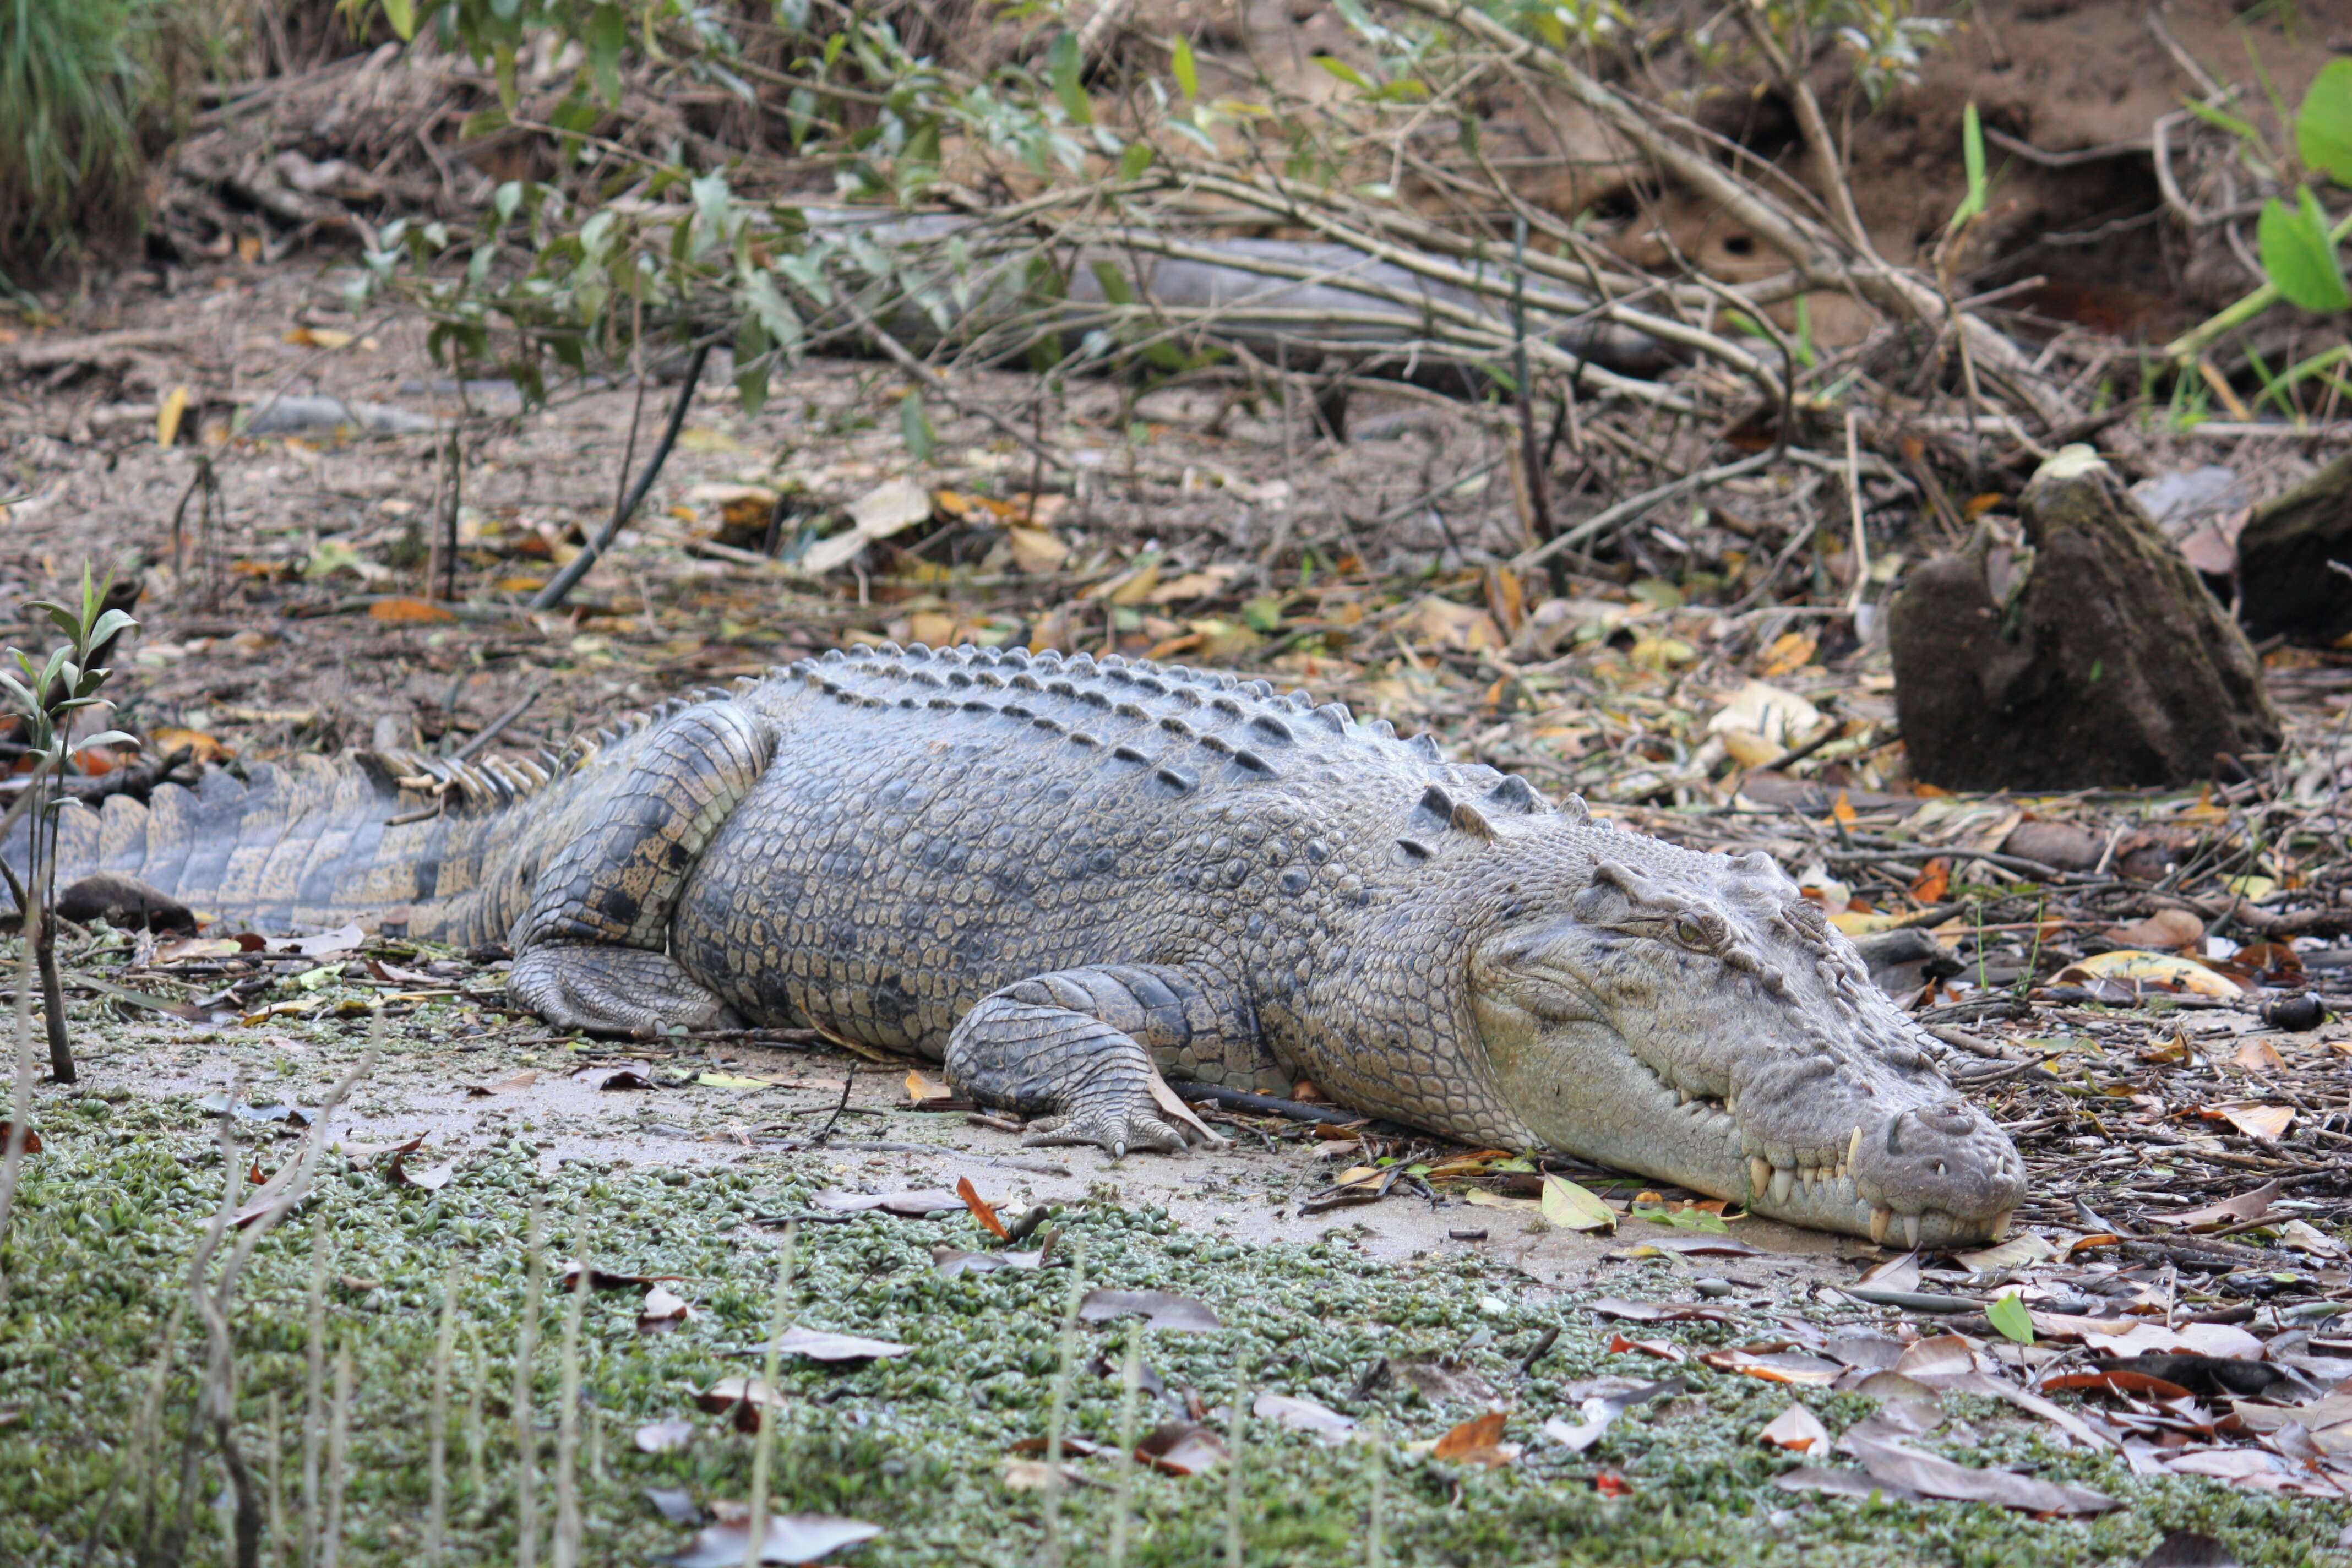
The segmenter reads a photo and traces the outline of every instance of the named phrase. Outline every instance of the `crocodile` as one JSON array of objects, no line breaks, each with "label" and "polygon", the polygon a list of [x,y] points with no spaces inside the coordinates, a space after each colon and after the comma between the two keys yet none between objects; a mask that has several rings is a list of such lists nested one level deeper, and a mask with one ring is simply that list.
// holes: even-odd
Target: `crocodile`
[{"label": "crocodile", "polygon": [[418,939],[511,947],[510,999],[558,1026],[616,1032],[786,1026],[934,1061],[974,1101],[1029,1117],[1030,1140],[1174,1152],[1213,1140],[1169,1080],[1267,1092],[1309,1078],[1338,1105],[1487,1147],[1560,1152],[1733,1201],[1792,1224],[1932,1246],[2000,1237],[2023,1195],[2023,1166],[2008,1136],[1958,1094],[1938,1061],[1944,1047],[1872,985],[1855,949],[1765,856],[1704,853],[1624,830],[1512,777],[1263,680],[1112,657],[884,644],[816,658],[671,702],[538,757],[457,762],[394,752],[293,759],[61,813],[60,877],[111,871],[221,918],[267,929],[316,928],[364,917]]}]

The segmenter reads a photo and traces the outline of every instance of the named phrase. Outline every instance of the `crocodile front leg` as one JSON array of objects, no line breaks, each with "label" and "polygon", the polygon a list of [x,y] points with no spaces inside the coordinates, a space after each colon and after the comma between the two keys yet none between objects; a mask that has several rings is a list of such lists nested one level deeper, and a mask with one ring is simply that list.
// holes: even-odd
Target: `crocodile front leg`
[{"label": "crocodile front leg", "polygon": [[709,840],[761,775],[772,750],[772,735],[757,716],[737,703],[721,701],[690,707],[662,724],[613,784],[582,805],[581,828],[546,864],[511,942],[517,956],[507,984],[510,998],[557,1026],[625,1034],[678,1026],[729,1026],[738,1022],[732,1011],[667,952],[670,923],[686,880]]},{"label": "crocodile front leg", "polygon": [[1203,978],[1181,967],[1116,965],[1064,970],[1023,980],[985,997],[957,1025],[947,1046],[944,1066],[950,1083],[982,1103],[1046,1117],[1024,1141],[1030,1144],[1093,1142],[1122,1156],[1130,1146],[1181,1153],[1190,1142],[1222,1142],[1170,1089],[1154,1060],[1155,1053],[1234,1058],[1250,1053],[1254,1042],[1241,1038],[1243,1006],[1220,1007]]}]

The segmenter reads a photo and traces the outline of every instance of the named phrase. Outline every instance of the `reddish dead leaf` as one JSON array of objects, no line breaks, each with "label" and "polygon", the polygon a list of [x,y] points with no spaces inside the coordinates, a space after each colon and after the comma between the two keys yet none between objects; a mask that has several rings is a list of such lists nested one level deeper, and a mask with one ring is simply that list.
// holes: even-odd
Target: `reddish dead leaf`
[{"label": "reddish dead leaf", "polygon": [[[1073,1434],[1066,1434],[1060,1443],[1062,1457],[1091,1457],[1107,1451],[1103,1445]],[[1007,1452],[1017,1456],[1042,1456],[1047,1451],[1048,1440],[1045,1436],[1032,1436],[1020,1438],[1008,1446]]]},{"label": "reddish dead leaf", "polygon": [[2279,1183],[2263,1183],[2261,1186],[2201,1208],[2185,1208],[2179,1213],[2154,1213],[2147,1217],[2152,1225],[2181,1225],[2185,1227],[2200,1227],[2203,1225],[2249,1225],[2265,1215],[2279,1194]]},{"label": "reddish dead leaf", "polygon": [[966,1176],[958,1179],[956,1193],[983,1228],[1001,1240],[1010,1240],[1009,1232],[992,1207],[982,1199],[970,1178]]},{"label": "reddish dead leaf", "polygon": [[2274,1142],[2285,1132],[2296,1115],[2294,1108],[2250,1102],[2239,1102],[2211,1108],[2200,1111],[2200,1115],[2225,1120],[2242,1134],[2263,1142]]},{"label": "reddish dead leaf", "polygon": [[1633,1340],[1622,1334],[1612,1334],[1607,1349],[1610,1353],[1640,1353],[1670,1363],[1681,1363],[1688,1359],[1684,1352],[1669,1342]]},{"label": "reddish dead leaf", "polygon": [[357,1162],[369,1161],[388,1153],[398,1155],[404,1155],[415,1152],[425,1141],[425,1135],[421,1134],[406,1140],[394,1142],[369,1144],[341,1144],[341,1151],[346,1158]]},{"label": "reddish dead leaf", "polygon": [[400,624],[425,624],[454,623],[457,617],[449,610],[425,599],[403,596],[384,599],[370,605],[368,613],[371,619],[383,623]]},{"label": "reddish dead leaf", "polygon": [[1706,1352],[1699,1358],[1703,1363],[1719,1371],[1737,1373],[1772,1382],[1806,1386],[1827,1386],[1846,1371],[1842,1363],[1819,1357],[1786,1352],[1735,1349]]},{"label": "reddish dead leaf", "polygon": [[1631,1496],[1633,1489],[1621,1473],[1612,1469],[1603,1469],[1596,1473],[1593,1482],[1595,1490],[1601,1495],[1612,1498]]},{"label": "reddish dead leaf", "polygon": [[184,747],[192,752],[193,760],[200,763],[223,764],[234,759],[236,753],[213,735],[188,729],[163,727],[147,731],[151,748],[156,757],[166,757]]},{"label": "reddish dead leaf", "polygon": [[1357,1420],[1308,1399],[1262,1391],[1252,1406],[1252,1415],[1261,1420],[1271,1420],[1286,1426],[1311,1433],[1328,1447],[1343,1445],[1357,1435]]},{"label": "reddish dead leaf", "polygon": [[1937,857],[1925,864],[1920,874],[1910,885],[1909,892],[1914,900],[1924,906],[1940,903],[1947,896],[1950,887],[1951,862],[1948,857]]},{"label": "reddish dead leaf", "polygon": [[941,1211],[950,1211],[966,1207],[960,1194],[941,1189],[927,1189],[916,1192],[882,1194],[854,1194],[828,1188],[816,1194],[812,1200],[818,1207],[837,1213],[868,1212],[877,1210],[904,1217],[922,1218]]},{"label": "reddish dead leaf", "polygon": [[1633,1301],[1612,1298],[1601,1298],[1586,1304],[1588,1310],[1608,1318],[1642,1322],[1710,1321],[1728,1324],[1735,1321],[1731,1314],[1720,1309],[1667,1303]]},{"label": "reddish dead leaf", "polygon": [[1185,1296],[1154,1290],[1129,1291],[1097,1289],[1088,1291],[1080,1300],[1078,1315],[1086,1322],[1102,1322],[1132,1314],[1145,1315],[1151,1328],[1190,1332],[1211,1331],[1223,1326],[1208,1305]]},{"label": "reddish dead leaf", "polygon": [[640,1426],[634,1434],[634,1444],[642,1453],[656,1454],[677,1451],[688,1446],[697,1433],[692,1423],[682,1420],[668,1420]]},{"label": "reddish dead leaf", "polygon": [[[42,1148],[42,1143],[36,1131],[27,1126],[24,1131],[21,1152],[25,1153],[39,1152]],[[10,1141],[16,1136],[15,1123],[0,1120],[0,1151],[4,1151]]]},{"label": "reddish dead leaf", "polygon": [[1495,1411],[1455,1426],[1437,1440],[1432,1456],[1437,1459],[1476,1464],[1495,1468],[1509,1463],[1519,1455],[1519,1446],[1501,1442],[1507,1418],[1507,1412]]},{"label": "reddish dead leaf", "polygon": [[462,1086],[470,1096],[483,1097],[499,1094],[520,1092],[535,1084],[539,1075],[535,1069],[524,1069],[499,1082],[485,1085],[467,1084]]},{"label": "reddish dead leaf", "polygon": [[771,1344],[756,1347],[756,1354],[772,1350],[780,1354],[828,1363],[858,1362],[898,1357],[910,1353],[912,1347],[896,1342],[796,1326],[790,1329]]},{"label": "reddish dead leaf", "polygon": [[2287,1064],[2270,1040],[2259,1037],[2248,1037],[2241,1045],[2233,1058],[2237,1066],[2255,1071],[2284,1071]]},{"label": "reddish dead leaf", "polygon": [[[589,1270],[588,1284],[593,1290],[650,1289],[661,1283],[681,1279],[682,1276],[639,1276],[618,1273],[593,1268]],[[577,1260],[567,1260],[561,1266],[557,1284],[559,1289],[572,1289],[579,1280],[582,1266]]]},{"label": "reddish dead leaf", "polygon": [[395,1152],[387,1172],[387,1178],[394,1186],[427,1191],[438,1191],[448,1185],[456,1174],[459,1162],[457,1158],[426,1171],[412,1172],[406,1169],[405,1161],[411,1150],[404,1149]]},{"label": "reddish dead leaf", "polygon": [[691,1304],[664,1286],[656,1285],[648,1290],[636,1319],[636,1326],[639,1333],[650,1335],[669,1332],[696,1316]]},{"label": "reddish dead leaf", "polygon": [[1189,1422],[1171,1422],[1159,1426],[1140,1442],[1135,1451],[1135,1459],[1170,1475],[1189,1476],[1202,1473],[1227,1460],[1229,1454],[1221,1437],[1209,1426]]},{"label": "reddish dead leaf", "polygon": [[1830,1433],[1801,1402],[1792,1401],[1789,1407],[1760,1432],[1759,1441],[1797,1453],[1827,1453],[1831,1442]]},{"label": "reddish dead leaf", "polygon": [[2147,1373],[2125,1369],[2104,1369],[2063,1373],[2043,1379],[2040,1384],[2042,1391],[2096,1389],[2104,1392],[2139,1394],[2162,1399],[2193,1398],[2190,1389]]},{"label": "reddish dead leaf", "polygon": [[765,1409],[783,1410],[787,1403],[783,1395],[761,1378],[738,1376],[719,1379],[696,1396],[700,1407],[712,1413],[730,1415],[739,1432],[757,1433]]},{"label": "reddish dead leaf", "polygon": [[751,1522],[747,1519],[723,1521],[701,1530],[685,1551],[656,1561],[670,1568],[740,1568],[746,1563],[810,1564],[843,1547],[854,1546],[885,1532],[880,1526],[852,1519],[815,1514],[770,1515],[754,1560]]},{"label": "reddish dead leaf", "polygon": [[2104,934],[2119,947],[2161,952],[2175,952],[2200,940],[2204,931],[2204,921],[2187,910],[2168,910],[2159,911],[2140,921],[2111,929]]}]

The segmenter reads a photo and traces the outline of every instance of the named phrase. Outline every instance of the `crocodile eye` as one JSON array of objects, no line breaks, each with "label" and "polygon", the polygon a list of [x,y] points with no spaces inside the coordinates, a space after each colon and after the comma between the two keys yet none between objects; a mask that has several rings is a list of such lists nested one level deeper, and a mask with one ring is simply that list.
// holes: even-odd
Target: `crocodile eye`
[{"label": "crocodile eye", "polygon": [[1693,916],[1686,914],[1677,917],[1674,926],[1674,934],[1676,940],[1690,948],[1703,950],[1709,946],[1706,931],[1700,921]]}]

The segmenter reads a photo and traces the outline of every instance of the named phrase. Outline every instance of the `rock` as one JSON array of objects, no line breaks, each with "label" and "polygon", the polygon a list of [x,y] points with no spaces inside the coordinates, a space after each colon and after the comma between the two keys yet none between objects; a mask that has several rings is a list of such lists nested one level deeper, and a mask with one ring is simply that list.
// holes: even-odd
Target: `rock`
[{"label": "rock", "polygon": [[2003,852],[2063,870],[2085,872],[2095,868],[2106,852],[2107,836],[2068,822],[2032,820],[2019,823],[2000,847]]},{"label": "rock", "polygon": [[2296,642],[2327,646],[2352,633],[2352,578],[2330,567],[2335,561],[2352,568],[2352,454],[2336,460],[2301,486],[2255,509],[2237,538],[2241,618],[2249,636],[2259,639],[2283,634]]},{"label": "rock", "polygon": [[1916,777],[1945,788],[2058,790],[2095,786],[2175,785],[2210,778],[2217,755],[2271,752],[2280,742],[2281,724],[2262,688],[2258,663],[2244,636],[2091,448],[2071,445],[2036,472],[2022,499],[2028,551],[1999,552],[1990,527],[1982,524],[1960,552],[1937,557],[1917,571],[1890,608],[1889,629],[1899,719]]}]

